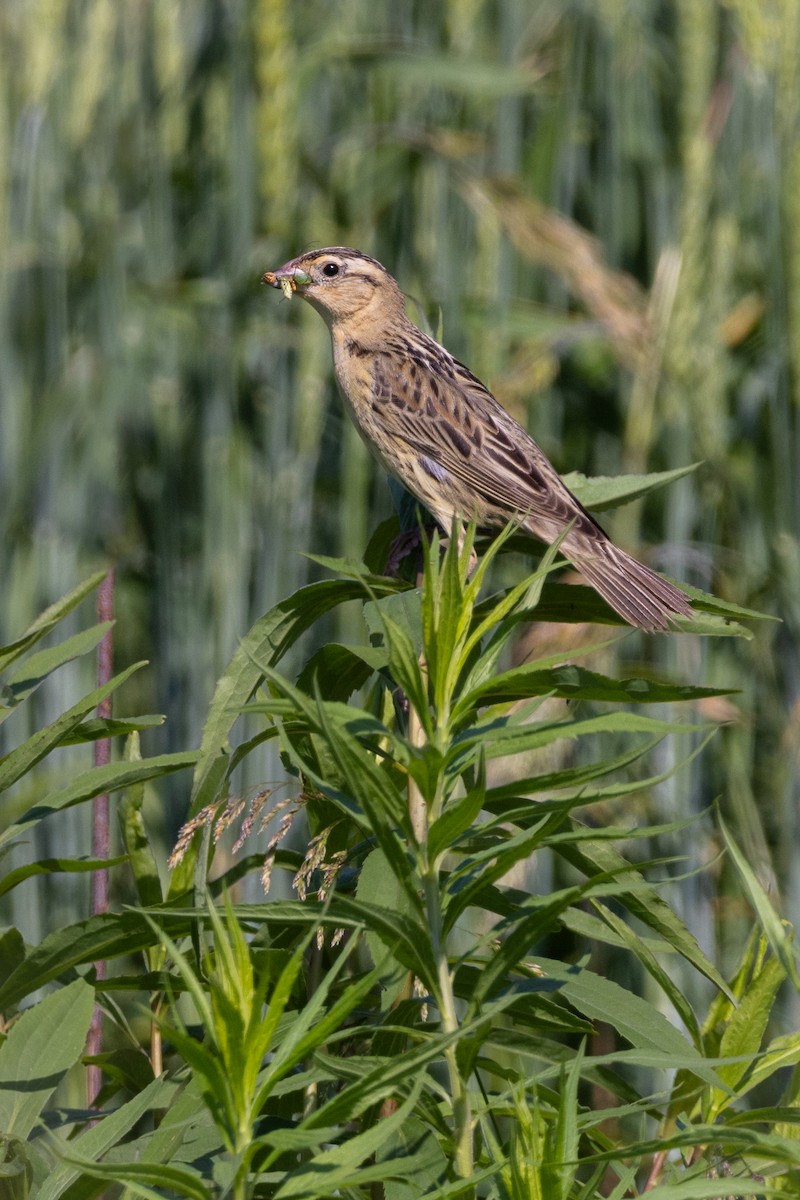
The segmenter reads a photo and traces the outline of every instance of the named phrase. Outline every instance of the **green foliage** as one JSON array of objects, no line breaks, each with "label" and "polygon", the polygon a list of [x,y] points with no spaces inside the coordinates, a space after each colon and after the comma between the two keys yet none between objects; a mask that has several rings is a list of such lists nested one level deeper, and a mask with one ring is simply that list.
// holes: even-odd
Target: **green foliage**
[{"label": "green foliage", "polygon": [[[140,759],[133,720],[123,762],[86,771],[11,824],[7,841],[59,809],[63,795],[79,804],[107,781],[128,791],[121,809],[123,840],[142,906],[70,924],[28,949],[11,929],[0,943],[5,970],[0,1002],[12,1020],[0,1051],[8,1196],[90,1196],[115,1183],[138,1195],[321,1197],[406,1195],[586,1198],[612,1193],[681,1196],[784,1193],[797,1185],[797,1094],[791,1081],[778,1096],[776,1077],[800,1062],[798,1036],[770,1031],[780,988],[796,969],[792,944],[727,831],[731,856],[760,920],[727,984],[649,875],[667,863],[628,860],[619,851],[627,831],[591,819],[592,807],[650,787],[645,760],[662,738],[707,741],[705,723],[647,716],[628,704],[694,703],[719,690],[649,678],[621,680],[575,667],[569,650],[508,668],[513,642],[540,604],[558,547],[520,584],[483,596],[511,531],[496,539],[469,575],[473,530],[463,540],[426,546],[421,587],[381,579],[354,562],[340,564],[344,578],[304,589],[259,621],[219,682],[200,755]],[[174,880],[166,897],[147,840],[142,784],[192,761],[205,809],[189,823],[176,876],[208,877],[211,860],[198,840],[203,825],[224,818],[234,761],[255,751],[273,736],[302,798],[312,832],[330,857],[307,855],[306,899],[256,904],[181,893]],[[52,1108],[53,1091],[76,1068],[91,1015],[93,974],[74,975],[102,956],[114,963],[135,953],[142,966],[97,982],[94,994],[135,1058],[108,1054],[101,1121],[89,1126],[86,1111]],[[294,685],[276,664],[316,619],[358,595],[373,642],[350,652],[363,666],[358,698],[314,649]],[[44,750],[88,715],[88,698],[7,756],[24,774],[35,774]],[[650,995],[596,970],[587,952],[611,945],[656,986]],[[677,984],[673,964],[680,959],[715,989],[704,1019]],[[146,1000],[153,1019],[148,1048],[124,1013],[131,989]],[[531,770],[530,756],[569,742],[577,751],[557,770]],[[243,713],[266,727],[230,753],[228,738]],[[528,863],[549,861],[554,885],[541,893],[524,880]],[[34,661],[55,668],[77,646],[94,646],[92,633]],[[683,825],[627,830],[638,841],[668,836]],[[13,1019],[14,1008],[53,980],[59,987]],[[571,709],[555,718],[543,703],[567,698]],[[774,1101],[748,1108],[754,1090],[773,1092]],[[278,855],[275,868],[297,870],[298,858]],[[7,876],[7,887],[22,886],[34,871]],[[494,783],[491,766],[502,759],[508,778]],[[54,1133],[29,1139],[46,1117]],[[681,1016],[683,1031],[662,1010],[669,1005]],[[153,1078],[154,1054],[167,1070]]]},{"label": "green foliage", "polygon": [[[132,712],[170,711],[169,750],[195,746],[211,688],[254,619],[319,574],[297,551],[355,557],[390,504],[389,492],[333,398],[329,344],[317,319],[258,287],[260,274],[308,245],[356,243],[386,262],[412,297],[412,312],[490,385],[578,488],[577,470],[604,478],[581,495],[602,511],[620,473],[631,498],[651,469],[675,481],[611,517],[611,533],[680,580],[782,618],[745,639],[705,644],[700,663],[686,644],[626,642],[622,658],[646,657],[656,674],[730,687],[754,681],[723,737],[689,767],[684,787],[662,789],[664,809],[688,818],[724,794],[736,833],[763,865],[772,857],[777,888],[789,888],[794,863],[800,574],[798,539],[798,287],[796,151],[800,103],[797,0],[709,0],[701,4],[636,0],[445,0],[442,4],[258,0],[155,0],[151,5],[74,0],[47,9],[34,1],[0,4],[0,237],[5,282],[0,294],[0,575],[5,584],[2,641],[43,603],[110,558],[117,568],[122,664],[151,656],[158,667],[128,684]],[[719,925],[711,898],[698,889],[691,902],[731,969],[742,939],[734,921]],[[356,643],[357,608],[339,604],[313,635],[321,642]],[[279,773],[272,743],[240,765],[243,790]],[[178,818],[176,786],[165,792],[163,839]],[[714,856],[715,842],[699,833],[695,866]],[[54,857],[33,828],[34,858]],[[759,832],[758,803],[767,795],[770,818]],[[65,888],[51,888],[42,907],[63,902]],[[546,587],[540,615],[557,618]]]},{"label": "green foliage", "polygon": [[91,1018],[93,1003],[93,989],[80,979],[76,981],[49,996],[19,1018],[8,1033],[0,1054],[0,1082],[2,1086],[2,1106],[0,1110],[0,1126],[6,1135],[26,1140],[54,1090],[69,1068],[76,1063],[83,1049]]},{"label": "green foliage", "polygon": [[[0,576],[4,581],[0,771],[0,904],[38,932],[0,931],[0,1197],[88,1197],[125,1186],[127,1195],[435,1196],[658,1197],[797,1194],[799,1065],[785,997],[796,1006],[797,956],[779,896],[794,893],[800,562],[797,519],[799,9],[794,0],[662,4],[449,0],[444,4],[165,0],[146,6],[77,0],[63,5],[0,4],[0,242]],[[265,305],[257,277],[304,245],[352,241],[382,258],[415,297],[414,309],[526,422],[556,463],[601,474],[567,481],[597,511],[633,500],[612,531],[697,587],[696,636],[627,641],[591,590],[559,582],[494,562],[495,594],[477,594],[457,561],[428,559],[426,591],[381,576],[391,531],[375,534],[365,565],[354,561],[389,496],[330,397],[329,351],[322,329],[295,305]],[[255,786],[289,773],[311,826],[304,900],[212,906],[262,864],[218,856],[203,823]],[[96,575],[14,638],[32,610],[109,556],[119,564],[118,663],[154,657],[155,671],[121,671],[109,687],[137,713],[170,705],[170,743],[153,742],[158,716],[95,718],[90,656],[104,629],[74,623]],[[102,790],[121,796],[121,852],[111,865],[117,912],[86,918],[80,814]],[[90,989],[102,1005],[108,1041],[98,1123],[89,1124],[76,1057]],[[198,833],[167,882],[160,812],[180,801],[184,769],[194,770],[190,812]],[[570,643],[527,641],[523,662],[512,656],[527,619],[563,622],[569,598]],[[88,769],[87,748],[104,734],[127,742],[107,769]],[[589,661],[580,622],[606,622],[609,635]],[[305,864],[297,849],[275,850],[274,871],[291,877]],[[751,627],[752,605],[783,619]],[[108,981],[93,978],[97,958],[109,960]],[[68,905],[52,884],[75,881]],[[329,551],[304,562],[298,547]]]}]

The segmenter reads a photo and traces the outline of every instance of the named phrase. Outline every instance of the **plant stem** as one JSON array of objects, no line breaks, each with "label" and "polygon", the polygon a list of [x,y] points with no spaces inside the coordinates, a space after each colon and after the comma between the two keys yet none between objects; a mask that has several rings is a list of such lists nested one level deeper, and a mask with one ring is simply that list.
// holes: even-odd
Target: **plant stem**
[{"label": "plant stem", "polygon": [[[440,772],[435,792],[428,803],[413,779],[409,775],[408,790],[409,814],[419,853],[418,861],[422,879],[431,945],[437,973],[436,1001],[440,1014],[442,1030],[448,1035],[458,1032],[459,1023],[452,977],[443,927],[439,868],[443,856],[439,853],[432,861],[429,853],[428,832],[431,824],[441,816],[445,798],[444,778]],[[472,1124],[468,1088],[459,1070],[455,1041],[445,1051],[452,1105],[456,1172],[462,1178],[469,1178],[473,1172]],[[436,714],[434,741],[443,755],[450,738],[450,695],[442,695],[436,687],[434,703]],[[425,727],[412,704],[409,713],[408,735],[411,745],[417,748],[424,746],[427,739]],[[428,666],[424,649],[418,660],[421,673],[428,686]],[[421,574],[417,581],[420,587],[426,582]]]},{"label": "plant stem", "polygon": [[[92,854],[95,859],[107,859],[109,855],[109,795],[105,793],[95,797],[92,806]],[[92,879],[91,904],[92,916],[108,912],[109,875],[106,867],[94,872]],[[113,636],[110,628],[101,640],[98,649],[97,681],[100,686],[107,684],[113,675]],[[100,622],[112,621],[113,617],[115,573],[111,568],[100,586],[97,599],[97,617]],[[103,1046],[102,1018],[100,1006],[96,1004],[87,1040],[87,1056],[100,1056]],[[87,1067],[87,1098],[90,1106],[94,1105],[102,1087],[102,1069],[94,1063]],[[106,766],[111,760],[111,742],[109,737],[103,737],[94,742],[93,757],[95,767]],[[112,701],[109,695],[98,706],[97,715],[100,720],[109,720],[112,713]],[[96,978],[100,981],[106,977],[106,961],[100,960],[95,963]]]},{"label": "plant stem", "polygon": [[[442,1028],[445,1033],[455,1033],[459,1025],[453,983],[443,931],[438,871],[430,864],[424,876],[425,900],[433,953],[437,964],[438,992],[436,999],[440,1012]],[[471,1117],[468,1090],[459,1070],[455,1045],[451,1045],[445,1050],[453,1108],[456,1170],[463,1179],[472,1175],[473,1163]]]},{"label": "plant stem", "polygon": [[[408,779],[408,807],[411,826],[418,845],[423,846],[427,839],[428,815],[426,802],[415,780],[409,774]],[[419,748],[425,744],[426,737],[423,725],[414,707],[410,704],[408,722],[408,738],[412,746]],[[420,659],[420,666],[424,667],[424,660]]]}]

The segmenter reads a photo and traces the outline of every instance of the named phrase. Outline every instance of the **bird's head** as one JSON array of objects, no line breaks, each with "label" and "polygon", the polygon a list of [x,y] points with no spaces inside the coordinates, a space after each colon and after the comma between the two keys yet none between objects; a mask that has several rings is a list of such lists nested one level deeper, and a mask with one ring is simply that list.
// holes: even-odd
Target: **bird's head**
[{"label": "bird's head", "polygon": [[310,303],[323,317],[331,328],[340,324],[367,326],[374,323],[379,325],[403,315],[405,308],[402,294],[394,279],[378,261],[354,249],[343,247],[332,247],[305,253],[274,271],[267,271],[262,278],[263,283],[282,289],[288,299],[295,293]]}]

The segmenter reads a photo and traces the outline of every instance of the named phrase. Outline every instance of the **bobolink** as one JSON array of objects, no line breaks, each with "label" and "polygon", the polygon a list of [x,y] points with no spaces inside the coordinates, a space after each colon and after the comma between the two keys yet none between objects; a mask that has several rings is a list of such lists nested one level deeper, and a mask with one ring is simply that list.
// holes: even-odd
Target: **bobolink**
[{"label": "bobolink", "polygon": [[617,547],[566,486],[535,441],[463,364],[409,321],[399,285],[379,262],[355,249],[332,247],[306,253],[263,275],[263,282],[282,289],[287,297],[296,292],[322,315],[331,332],[335,371],[340,391],[361,436],[383,467],[426,507],[447,534],[454,519],[475,519],[480,527],[504,525],[512,518],[538,540],[550,544],[570,527],[559,548],[612,608],[630,624],[650,631],[665,630],[676,615],[691,616],[690,600],[683,592]]}]

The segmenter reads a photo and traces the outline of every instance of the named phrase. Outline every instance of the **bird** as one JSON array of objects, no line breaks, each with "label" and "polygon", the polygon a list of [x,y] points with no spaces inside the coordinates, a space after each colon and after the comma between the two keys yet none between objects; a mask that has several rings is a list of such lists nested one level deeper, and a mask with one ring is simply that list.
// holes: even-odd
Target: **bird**
[{"label": "bird", "polygon": [[409,320],[404,297],[396,280],[378,260],[353,248],[336,246],[309,251],[262,275],[262,283],[282,289],[287,299],[297,294],[322,316],[330,331],[335,375],[347,411],[372,454],[428,511],[447,536],[456,523],[473,520],[479,528],[503,526],[512,520],[539,542],[551,544],[562,536],[560,551],[627,624],[651,632],[668,630],[677,618],[693,615],[688,595],[618,547],[573,494],[533,438],[464,364]]}]

